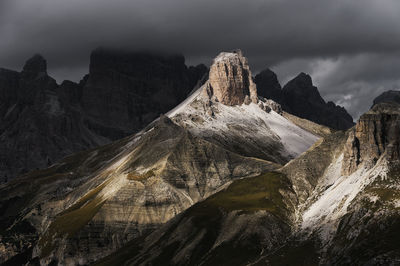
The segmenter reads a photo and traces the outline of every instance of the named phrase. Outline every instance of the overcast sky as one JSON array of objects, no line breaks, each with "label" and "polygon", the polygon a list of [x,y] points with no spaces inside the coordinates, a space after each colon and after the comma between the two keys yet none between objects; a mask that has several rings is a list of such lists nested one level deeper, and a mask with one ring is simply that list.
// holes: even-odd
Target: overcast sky
[{"label": "overcast sky", "polygon": [[400,89],[400,1],[394,0],[118,0],[0,0],[0,66],[20,70],[26,59],[35,53],[42,53],[47,60],[50,74],[60,82],[64,79],[79,80],[88,70],[88,62],[90,51],[99,46],[128,48],[134,50],[149,49],[184,54],[189,64],[203,63],[208,64],[219,51],[241,48],[249,60],[254,74],[267,67],[274,70],[283,84],[302,71],[310,74],[324,98],[342,105],[356,118],[370,107],[373,98],[388,89]]}]

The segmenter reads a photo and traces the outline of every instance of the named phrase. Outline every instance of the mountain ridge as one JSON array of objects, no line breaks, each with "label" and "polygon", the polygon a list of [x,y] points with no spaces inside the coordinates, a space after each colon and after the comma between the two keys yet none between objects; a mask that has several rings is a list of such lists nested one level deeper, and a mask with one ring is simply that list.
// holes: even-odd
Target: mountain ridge
[{"label": "mountain ridge", "polygon": [[[313,265],[360,264],[381,265],[395,263],[400,260],[400,253],[397,243],[400,235],[397,227],[400,215],[398,171],[400,163],[397,131],[400,126],[399,119],[400,105],[381,104],[365,114],[358,122],[356,127],[344,132],[338,131],[324,137],[306,152],[274,172],[256,177],[235,181],[230,186],[204,201],[193,206],[158,229],[139,241],[130,243],[122,249],[100,261],[97,265],[111,265],[116,262],[126,265],[162,265],[163,260],[173,264],[186,265],[205,263],[209,264],[230,265],[235,262],[253,265]],[[343,159],[353,147],[354,131],[360,139],[360,145],[366,148],[370,147],[368,134],[385,134],[390,131],[388,141],[382,145],[378,142],[373,145],[385,147],[386,151],[380,154],[374,152],[375,148],[362,151],[360,163],[353,171],[347,172],[347,165],[352,165],[352,159]],[[287,217],[275,212],[276,209],[264,209],[265,201],[253,201],[251,196],[259,193],[266,193],[265,199],[271,200],[276,204],[287,204],[278,209],[288,211]],[[271,182],[278,177],[281,181],[286,180],[286,190],[262,186],[263,182]],[[365,124],[365,120],[379,120],[382,118],[388,122],[380,125],[372,123]],[[277,196],[268,194],[269,189],[280,192]],[[384,126],[388,130],[376,131],[376,127]]]},{"label": "mountain ridge", "polygon": [[273,100],[282,105],[283,110],[299,117],[307,119],[316,123],[330,127],[336,130],[346,130],[354,125],[353,119],[344,108],[337,105],[332,102],[326,102],[321,96],[317,88],[313,85],[311,77],[303,72],[299,74],[294,78],[286,83],[282,88],[275,73],[269,69],[265,69],[255,76],[255,82],[259,88],[261,97],[262,96]]},{"label": "mountain ridge", "polygon": [[[129,135],[140,130],[158,116],[172,108],[185,98],[208,69],[203,65],[187,68],[183,56],[174,56],[170,57],[146,54],[121,52],[115,55],[116,52],[98,48],[92,53],[90,73],[83,78],[79,84],[69,81],[64,81],[59,85],[47,73],[47,62],[41,55],[35,55],[27,61],[21,72],[0,70],[0,92],[2,101],[0,105],[0,156],[2,163],[0,167],[0,183],[31,170],[46,167],[72,153],[99,146]],[[150,68],[157,71],[151,75],[143,75],[150,72]],[[168,95],[156,95],[162,91]],[[168,93],[175,91],[180,93]]]},{"label": "mountain ridge", "polygon": [[[257,176],[281,167],[280,162],[286,162],[304,151],[320,138],[297,126],[269,107],[269,103],[257,98],[257,104],[253,102],[236,105],[223,104],[208,95],[209,80],[180,105],[149,125],[139,133],[102,147],[74,155],[47,169],[28,174],[0,187],[0,209],[4,212],[1,222],[3,226],[1,248],[6,251],[1,259],[11,261],[16,259],[22,254],[28,254],[28,261],[39,261],[43,264],[91,263],[105,256],[133,239],[143,237],[197,202],[209,197],[228,186],[233,180]],[[247,127],[260,128],[247,133],[257,137],[260,151],[267,146],[277,147],[263,152],[273,161],[268,161],[253,154],[237,153],[247,146],[258,147],[237,126]],[[227,60],[222,64],[234,64],[227,68],[240,70],[245,59],[231,61]],[[238,80],[247,80],[252,76],[247,71],[233,71],[230,78],[235,78],[234,73],[244,73]],[[225,79],[226,92],[239,88]],[[240,150],[228,139],[239,139]],[[19,231],[20,227],[27,227],[34,235]],[[225,75],[225,67],[214,70],[221,71],[218,75]],[[243,57],[238,52],[231,56]],[[251,91],[244,88],[245,95]],[[229,138],[223,136],[229,132]],[[23,243],[17,247],[16,242]],[[191,115],[189,110],[196,112]]]},{"label": "mountain ridge", "polygon": [[[227,265],[237,262],[255,265],[318,265],[356,263],[386,264],[400,259],[397,243],[400,236],[397,226],[400,215],[398,171],[400,163],[400,105],[393,103],[380,103],[362,116],[355,126],[345,131],[336,131],[283,111],[281,106],[272,100],[258,97],[258,89],[250,81],[252,77],[243,53],[238,50],[218,55],[210,68],[209,79],[177,106],[152,122],[139,132],[107,145],[73,155],[48,168],[29,173],[0,186],[0,238],[1,262],[8,263],[74,264],[127,265],[204,264]],[[304,74],[304,89],[308,90],[311,79]]]}]

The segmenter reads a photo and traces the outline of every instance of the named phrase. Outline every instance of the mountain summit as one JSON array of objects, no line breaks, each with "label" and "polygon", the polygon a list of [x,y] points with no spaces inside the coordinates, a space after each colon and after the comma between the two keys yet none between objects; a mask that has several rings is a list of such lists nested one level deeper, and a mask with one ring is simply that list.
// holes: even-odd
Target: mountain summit
[{"label": "mountain summit", "polygon": [[47,73],[47,62],[42,55],[38,54],[35,54],[34,56],[29,59],[28,59],[23,68],[24,73],[25,72],[42,73]]},{"label": "mountain summit", "polygon": [[239,49],[232,52],[222,52],[214,60],[209,73],[209,80],[182,103],[167,114],[173,121],[190,131],[191,133],[223,147],[228,150],[246,156],[259,158],[277,163],[283,164],[296,157],[307,149],[316,141],[318,137],[299,127],[284,117],[280,105],[271,100],[257,97],[257,87],[253,82],[247,59]]},{"label": "mountain summit", "polygon": [[347,112],[344,108],[337,105],[330,101],[326,102],[321,96],[316,86],[314,86],[311,76],[303,72],[298,75],[287,83],[282,90],[275,73],[268,69],[259,73],[255,78],[258,89],[259,95],[273,100],[280,104],[285,111],[297,116],[334,129],[344,130],[348,129],[354,125],[352,117]]},{"label": "mountain summit", "polygon": [[[177,107],[149,124],[140,132],[102,147],[70,156],[46,169],[33,172],[17,178],[6,185],[0,186],[0,209],[3,214],[0,219],[0,248],[5,251],[0,254],[0,262],[19,260],[18,254],[24,254],[27,261],[35,261],[44,264],[89,264],[107,255],[131,241],[144,237],[198,202],[210,197],[227,186],[235,180],[256,177],[279,168],[285,163],[303,153],[321,137],[289,121],[272,101],[257,98],[256,87],[252,82],[247,60],[241,53],[237,52],[219,54],[210,70],[210,78]],[[104,84],[91,81],[91,85],[106,92]],[[286,180],[271,180],[273,188]],[[282,192],[292,194],[291,190],[283,187]],[[262,194],[261,201],[266,201],[267,195]],[[109,81],[112,71],[109,76],[99,76]],[[260,194],[255,193],[257,201]]]},{"label": "mountain summit", "polygon": [[208,86],[209,96],[214,95],[218,101],[226,105],[239,105],[245,102],[246,97],[249,97],[253,103],[257,103],[257,90],[252,78],[251,72],[247,61],[240,49],[229,53],[225,52],[220,53],[214,60],[209,72],[209,88]]}]

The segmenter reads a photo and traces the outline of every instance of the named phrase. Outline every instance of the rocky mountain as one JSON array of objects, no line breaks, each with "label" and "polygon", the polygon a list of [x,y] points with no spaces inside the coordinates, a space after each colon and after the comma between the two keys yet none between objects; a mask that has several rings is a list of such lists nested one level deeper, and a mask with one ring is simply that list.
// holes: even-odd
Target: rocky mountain
[{"label": "rocky mountain", "polygon": [[327,102],[321,97],[317,88],[313,85],[311,77],[305,73],[301,73],[296,77],[287,83],[282,89],[275,73],[268,69],[259,73],[255,78],[259,93],[262,96],[275,101],[280,104],[285,111],[297,116],[334,129],[342,130],[346,130],[354,125],[352,117],[347,112],[344,108],[336,105],[332,102]]},{"label": "rocky mountain", "polygon": [[131,242],[117,252],[100,261],[97,265],[164,265],[166,261],[173,265],[361,265],[397,265],[400,261],[400,250],[398,244],[400,237],[400,215],[399,156],[400,105],[392,104],[378,104],[360,118],[355,127],[345,132],[338,131],[327,135],[316,143],[307,151],[278,170],[253,177],[235,181],[225,189],[196,204],[147,236]]},{"label": "rocky mountain", "polygon": [[[257,98],[257,87],[251,82],[251,74],[247,64],[247,60],[239,50],[229,53],[221,53],[215,58],[210,70],[210,79],[184,102],[168,113],[172,120],[196,135],[229,150],[246,156],[259,158],[283,164],[296,157],[303,152],[319,138],[296,125],[282,116],[280,106],[272,101]],[[234,95],[226,97],[220,97],[228,92]],[[221,77],[217,84],[212,77]],[[236,69],[243,68],[243,70]]]},{"label": "rocky mountain", "polygon": [[383,93],[374,99],[373,104],[374,105],[381,103],[396,103],[400,104],[400,91],[390,90]]},{"label": "rocky mountain", "polygon": [[30,170],[47,167],[69,154],[108,143],[137,132],[161,114],[166,112],[182,101],[202,78],[207,71],[206,66],[186,67],[183,56],[169,56],[139,53],[120,52],[111,50],[97,49],[92,53],[89,74],[78,84],[65,80],[60,86],[47,73],[47,62],[42,56],[36,55],[27,61],[21,73],[0,68],[0,183]]},{"label": "rocky mountain", "polygon": [[[258,202],[266,202],[264,215],[258,221],[278,221],[267,212],[272,208],[277,210],[283,206],[281,202],[270,202],[268,198],[276,196],[280,199],[280,191],[295,201],[295,195],[288,179],[269,180],[269,173],[304,152],[318,140],[319,136],[308,131],[306,126],[302,128],[273,110],[279,105],[253,97],[258,94],[256,88],[250,81],[251,75],[242,52],[236,51],[231,53],[222,53],[214,61],[209,73],[210,79],[173,110],[157,119],[140,132],[102,147],[70,156],[46,169],[31,172],[0,186],[0,239],[1,261],[6,265],[28,263],[71,265],[92,263],[133,241],[140,241],[178,215],[198,202],[207,202],[221,191],[231,188],[233,180],[251,180],[259,176],[266,176],[265,184],[257,182],[250,186],[250,201],[241,203],[250,208]],[[270,232],[278,239],[290,228],[282,224],[280,233]],[[230,101],[223,103],[217,97],[225,94],[224,99],[241,99],[236,105]],[[198,223],[208,223],[207,216],[199,218]],[[322,127],[314,126],[314,132],[323,131]],[[234,204],[236,190],[230,194]],[[284,216],[292,216],[290,211],[284,211]],[[271,239],[269,243],[274,244],[275,240]]]},{"label": "rocky mountain", "polygon": [[[213,61],[207,80],[178,106],[156,119],[139,132],[104,146],[70,156],[46,169],[31,172],[0,186],[0,261],[5,265],[35,264],[50,265],[82,265],[95,263],[99,265],[394,265],[400,263],[400,222],[400,105],[393,102],[376,104],[360,118],[355,126],[345,131],[335,131],[284,111],[280,105],[272,100],[261,97],[256,85],[252,82],[247,60],[240,51],[219,54]],[[305,78],[304,88],[308,88],[308,99],[318,100],[316,87],[309,89],[310,79]],[[0,81],[6,84],[13,84],[13,78]]]},{"label": "rocky mountain", "polygon": [[257,85],[257,88],[259,95],[264,97],[268,99],[271,99],[277,102],[282,104],[283,97],[282,88],[278,80],[277,76],[273,71],[269,69],[265,69],[259,73],[255,76],[254,81]]}]

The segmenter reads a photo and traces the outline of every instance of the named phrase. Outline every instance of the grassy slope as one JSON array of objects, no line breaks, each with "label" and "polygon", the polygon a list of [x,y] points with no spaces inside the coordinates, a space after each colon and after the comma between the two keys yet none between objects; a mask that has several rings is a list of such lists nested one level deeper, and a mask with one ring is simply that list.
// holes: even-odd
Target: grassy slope
[{"label": "grassy slope", "polygon": [[[237,180],[224,190],[215,194],[204,201],[194,205],[173,221],[171,225],[166,226],[167,230],[160,229],[160,239],[146,251],[141,253],[146,239],[142,238],[131,241],[128,245],[101,261],[96,265],[120,265],[124,263],[132,263],[131,259],[139,255],[138,262],[143,262],[150,258],[152,265],[168,265],[179,249],[188,245],[201,235],[201,239],[197,244],[195,248],[188,258],[187,264],[197,264],[201,262],[207,265],[227,265],[247,262],[251,258],[256,257],[260,250],[259,238],[255,235],[249,239],[243,240],[243,246],[233,245],[229,243],[224,243],[213,249],[216,240],[220,233],[222,222],[227,213],[237,211],[243,214],[250,215],[258,211],[266,211],[272,215],[274,220],[284,224],[290,223],[288,215],[293,210],[293,206],[289,206],[285,203],[284,198],[279,191],[291,192],[291,184],[285,176],[279,173],[273,172],[254,177]],[[189,222],[194,225],[192,231],[182,240],[174,240],[176,233],[182,224]],[[150,250],[159,248],[161,252],[154,252]]]}]

